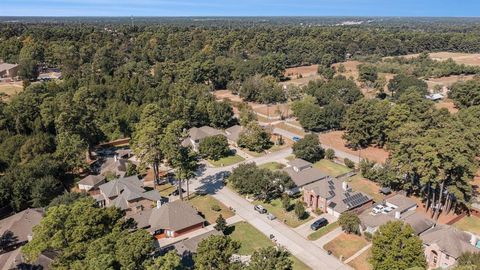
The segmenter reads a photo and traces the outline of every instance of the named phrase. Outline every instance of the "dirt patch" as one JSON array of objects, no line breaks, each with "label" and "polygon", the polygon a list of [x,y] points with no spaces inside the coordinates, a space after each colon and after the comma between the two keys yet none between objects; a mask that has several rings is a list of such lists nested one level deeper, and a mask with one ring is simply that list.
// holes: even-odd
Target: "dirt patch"
[{"label": "dirt patch", "polygon": [[243,100],[237,95],[231,94],[233,93],[229,90],[218,90],[213,93],[213,94],[217,100],[221,100],[228,99],[233,102],[243,102]]},{"label": "dirt patch", "polygon": [[318,67],[317,63],[316,65],[302,66],[290,68],[287,68],[284,73],[284,76],[293,79],[297,79],[301,76],[302,77],[308,77],[317,75]]},{"label": "dirt patch", "polygon": [[[415,197],[413,196],[409,198],[417,202],[417,207],[416,212],[428,218],[432,218],[432,212],[430,208],[427,212],[425,206],[421,198]],[[449,222],[458,217],[459,216],[452,211],[449,213],[443,213],[439,216],[438,223],[445,224],[449,223]]]},{"label": "dirt patch", "polygon": [[279,104],[269,105],[250,103],[254,111],[268,117],[281,117],[281,116],[285,117],[289,117],[292,113],[289,104],[283,103],[285,104]]},{"label": "dirt patch", "polygon": [[452,100],[448,99],[447,99],[439,102],[435,103],[435,107],[438,109],[446,108],[450,113],[456,113],[459,111],[454,104]]},{"label": "dirt patch", "polygon": [[384,163],[390,154],[385,150],[381,148],[373,147],[369,147],[365,149],[358,150],[354,150],[346,146],[347,142],[341,136],[345,133],[342,131],[330,131],[332,132],[320,133],[319,137],[321,144],[329,148],[333,148],[338,149],[344,152],[374,161],[380,163]]},{"label": "dirt patch", "polygon": [[461,81],[466,81],[474,79],[474,75],[454,75],[450,76],[437,78],[431,78],[427,80],[426,81],[428,85],[429,88],[432,88],[438,85],[441,87],[449,87],[455,83]]},{"label": "dirt patch", "polygon": [[[358,70],[358,66],[363,63],[362,62],[356,61],[345,61],[347,62],[342,62],[333,64],[332,66],[337,70],[337,74],[340,74],[348,78],[352,77],[357,83],[358,81],[359,74]],[[342,65],[345,67],[345,71],[343,72],[338,72],[339,66]]]}]

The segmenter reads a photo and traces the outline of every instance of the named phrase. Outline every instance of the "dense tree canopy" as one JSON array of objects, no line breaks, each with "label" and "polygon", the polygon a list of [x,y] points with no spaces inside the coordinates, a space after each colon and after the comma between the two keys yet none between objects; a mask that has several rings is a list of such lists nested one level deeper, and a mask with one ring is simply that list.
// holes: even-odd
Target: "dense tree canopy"
[{"label": "dense tree canopy", "polygon": [[324,150],[321,146],[319,140],[318,135],[312,134],[308,134],[303,138],[295,143],[292,148],[293,150],[293,154],[298,158],[306,160],[310,162],[315,162],[323,158],[325,154]]}]

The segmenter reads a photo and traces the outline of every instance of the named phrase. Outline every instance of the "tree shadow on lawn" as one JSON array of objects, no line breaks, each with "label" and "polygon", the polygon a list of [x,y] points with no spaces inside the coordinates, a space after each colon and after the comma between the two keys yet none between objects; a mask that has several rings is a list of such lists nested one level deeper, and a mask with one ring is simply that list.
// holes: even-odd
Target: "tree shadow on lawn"
[{"label": "tree shadow on lawn", "polygon": [[232,226],[229,226],[225,229],[224,234],[224,235],[228,235],[227,236],[232,234],[235,230],[236,226],[235,228],[235,225],[230,225]]}]

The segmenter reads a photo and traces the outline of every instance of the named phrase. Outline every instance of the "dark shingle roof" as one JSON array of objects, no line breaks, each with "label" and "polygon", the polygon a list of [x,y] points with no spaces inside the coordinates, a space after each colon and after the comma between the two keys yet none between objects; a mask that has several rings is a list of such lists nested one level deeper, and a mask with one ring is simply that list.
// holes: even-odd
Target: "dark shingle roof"
[{"label": "dark shingle roof", "polygon": [[471,235],[452,226],[444,225],[437,225],[437,226],[425,232],[421,237],[423,242],[428,245],[434,244],[438,245],[441,250],[445,253],[455,258],[457,258],[462,254],[466,252],[474,252],[479,253],[480,249],[470,244]]},{"label": "dark shingle roof", "polygon": [[169,229],[177,231],[196,225],[205,221],[192,206],[182,201],[174,201],[163,205],[159,208],[152,209],[149,219],[149,223],[151,227],[149,231],[155,231],[159,229]]}]

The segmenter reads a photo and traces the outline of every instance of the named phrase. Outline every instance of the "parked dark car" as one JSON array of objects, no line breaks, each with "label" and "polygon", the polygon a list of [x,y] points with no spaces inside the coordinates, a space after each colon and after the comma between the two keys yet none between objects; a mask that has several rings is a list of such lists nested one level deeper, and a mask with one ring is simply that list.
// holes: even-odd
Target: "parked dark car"
[{"label": "parked dark car", "polygon": [[328,225],[328,220],[324,218],[321,218],[310,225],[311,229],[315,231],[327,225]]},{"label": "parked dark car", "polygon": [[[171,194],[170,192],[169,196],[179,196],[179,190],[178,189],[174,190]],[[186,192],[182,187],[182,193],[186,193]]]}]

